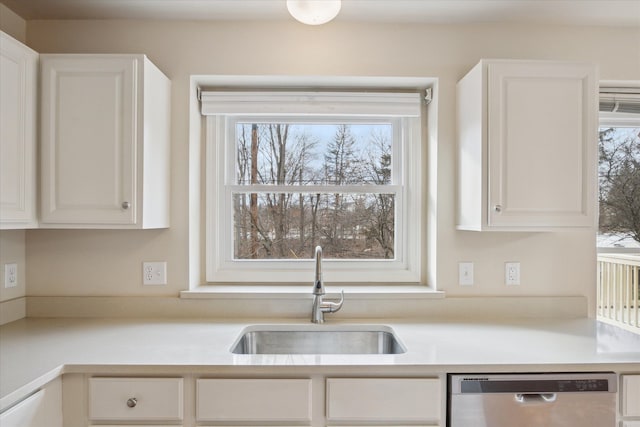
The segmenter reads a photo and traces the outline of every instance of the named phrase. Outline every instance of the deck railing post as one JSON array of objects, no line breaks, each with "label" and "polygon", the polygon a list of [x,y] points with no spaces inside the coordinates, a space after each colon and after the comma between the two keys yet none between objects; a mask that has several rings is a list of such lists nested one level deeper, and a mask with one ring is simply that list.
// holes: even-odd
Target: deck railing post
[{"label": "deck railing post", "polygon": [[597,299],[597,313],[598,319],[640,333],[640,254],[603,254],[598,254],[597,285],[596,295]]}]

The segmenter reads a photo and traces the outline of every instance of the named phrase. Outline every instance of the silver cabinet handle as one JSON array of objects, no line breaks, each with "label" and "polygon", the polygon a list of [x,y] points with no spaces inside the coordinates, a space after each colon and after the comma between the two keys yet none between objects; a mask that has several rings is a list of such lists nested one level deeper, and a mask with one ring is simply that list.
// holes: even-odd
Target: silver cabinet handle
[{"label": "silver cabinet handle", "polygon": [[494,206],[494,210],[495,212],[500,213],[502,210],[502,206],[499,204],[498,204]]},{"label": "silver cabinet handle", "polygon": [[129,398],[126,403],[129,408],[133,408],[136,407],[137,403],[137,398],[133,397],[131,398]]},{"label": "silver cabinet handle", "polygon": [[131,207],[131,203],[127,201],[124,202],[123,201],[121,205],[123,210],[124,208],[125,210],[130,208]]}]

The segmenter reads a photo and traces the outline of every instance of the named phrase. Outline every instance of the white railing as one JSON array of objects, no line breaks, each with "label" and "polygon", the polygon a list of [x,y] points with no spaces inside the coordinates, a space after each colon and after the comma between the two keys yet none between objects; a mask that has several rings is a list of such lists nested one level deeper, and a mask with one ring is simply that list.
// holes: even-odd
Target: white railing
[{"label": "white railing", "polygon": [[598,319],[624,328],[640,334],[640,254],[627,254],[599,253],[598,258],[597,312]]}]

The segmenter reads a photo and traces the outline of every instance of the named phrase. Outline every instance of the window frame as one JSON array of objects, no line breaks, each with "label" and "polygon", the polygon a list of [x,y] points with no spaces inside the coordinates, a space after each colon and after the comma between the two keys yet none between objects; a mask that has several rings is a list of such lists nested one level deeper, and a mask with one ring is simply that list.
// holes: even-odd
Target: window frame
[{"label": "window frame", "polygon": [[[599,112],[598,129],[610,127],[613,128],[640,128],[640,114],[621,113]],[[637,252],[637,248],[627,248],[607,246],[598,246],[598,239],[600,235],[599,222],[596,229],[597,238],[596,239],[596,251],[599,253],[633,253]],[[598,193],[600,190],[600,184],[598,179]],[[598,157],[598,166],[600,161],[599,156]],[[599,212],[599,206],[597,211]],[[597,143],[599,146],[599,141]]]},{"label": "window frame", "polygon": [[[421,104],[419,93],[413,93],[417,99],[417,115],[407,116],[394,111],[385,114],[383,101],[386,93],[372,102],[359,105],[355,108],[350,103],[347,113],[319,111],[314,112],[310,101],[304,105],[301,113],[258,102],[254,104],[248,102],[253,92],[246,92],[247,102],[240,109],[232,106],[226,114],[221,109],[205,112],[203,100],[203,113],[206,117],[205,141],[205,259],[206,281],[210,284],[232,284],[263,283],[296,284],[308,282],[313,266],[313,259],[291,260],[233,260],[233,210],[229,203],[232,192],[247,185],[236,185],[235,174],[235,124],[249,120],[292,122],[321,123],[391,121],[394,126],[393,160],[395,164],[393,168],[394,180],[391,185],[371,186],[341,186],[341,192],[377,193],[383,186],[385,191],[394,190],[396,195],[396,255],[394,260],[358,260],[324,259],[324,279],[336,283],[360,284],[383,283],[416,284],[421,281],[422,269],[421,249],[423,241],[422,205],[423,184],[426,172],[421,166],[423,155],[422,139],[424,109]],[[275,193],[275,186],[269,185],[268,192]],[[299,193],[296,188],[287,192]],[[348,95],[340,93],[341,100]],[[355,100],[361,101],[357,94]]]}]

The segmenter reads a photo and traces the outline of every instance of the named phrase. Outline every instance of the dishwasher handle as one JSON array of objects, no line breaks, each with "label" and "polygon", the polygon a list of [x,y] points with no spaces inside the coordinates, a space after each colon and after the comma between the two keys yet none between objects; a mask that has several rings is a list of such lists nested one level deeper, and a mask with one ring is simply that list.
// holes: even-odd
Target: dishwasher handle
[{"label": "dishwasher handle", "polygon": [[515,401],[519,403],[524,405],[533,404],[539,404],[552,403],[556,401],[557,397],[557,393],[516,393],[514,396]]}]

